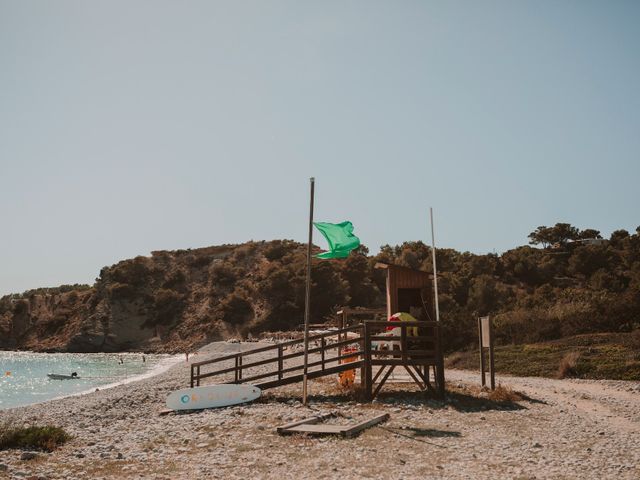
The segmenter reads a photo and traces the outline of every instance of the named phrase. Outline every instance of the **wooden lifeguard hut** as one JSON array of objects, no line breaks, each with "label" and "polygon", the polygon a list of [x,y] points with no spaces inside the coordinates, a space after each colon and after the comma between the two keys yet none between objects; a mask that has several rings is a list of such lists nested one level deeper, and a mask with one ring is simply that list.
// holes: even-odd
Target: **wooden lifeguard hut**
[{"label": "wooden lifeguard hut", "polygon": [[[439,322],[434,321],[433,278],[429,273],[398,265],[378,262],[374,267],[386,270],[386,308],[374,309],[344,307],[337,312],[339,328],[345,330],[354,325],[362,325],[363,348],[361,378],[362,385],[367,396],[372,399],[377,395],[395,368],[399,367],[407,372],[422,390],[435,390],[444,396],[444,366]],[[416,318],[417,322],[395,321],[388,321],[392,315],[403,312],[411,314]],[[346,333],[338,338],[344,342],[348,337]],[[383,314],[387,318],[380,318]]]},{"label": "wooden lifeguard hut", "polygon": [[379,262],[375,264],[375,268],[387,270],[386,287],[386,293],[387,315],[389,317],[398,312],[405,312],[410,313],[411,309],[415,309],[419,308],[423,311],[425,316],[422,320],[433,319],[433,297],[432,290],[433,286],[432,277],[429,273],[402,266]]}]

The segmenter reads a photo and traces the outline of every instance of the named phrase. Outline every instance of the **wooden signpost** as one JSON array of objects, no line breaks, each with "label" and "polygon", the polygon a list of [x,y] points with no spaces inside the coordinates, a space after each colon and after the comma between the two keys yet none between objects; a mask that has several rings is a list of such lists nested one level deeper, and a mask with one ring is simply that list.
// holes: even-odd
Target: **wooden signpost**
[{"label": "wooden signpost", "polygon": [[493,337],[492,324],[489,316],[479,317],[478,321],[480,352],[481,384],[486,387],[485,370],[486,372],[485,363],[484,349],[489,348],[489,362],[490,384],[491,391],[495,389],[494,351]]}]

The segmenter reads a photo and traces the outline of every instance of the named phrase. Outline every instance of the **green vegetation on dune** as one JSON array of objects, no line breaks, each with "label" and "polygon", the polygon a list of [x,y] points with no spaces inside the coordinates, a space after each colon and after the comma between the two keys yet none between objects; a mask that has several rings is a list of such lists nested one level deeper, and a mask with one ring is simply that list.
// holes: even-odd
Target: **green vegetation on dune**
[{"label": "green vegetation on dune", "polygon": [[[559,368],[566,355],[575,355],[575,366],[567,376],[578,378],[597,379],[640,380],[640,346],[636,344],[638,334],[596,334],[594,335],[580,335],[549,342],[530,344],[498,346],[495,349],[495,365],[497,373],[521,376],[540,376],[558,378]],[[479,370],[479,353],[477,349],[453,353],[446,358],[446,366],[454,368]]]}]

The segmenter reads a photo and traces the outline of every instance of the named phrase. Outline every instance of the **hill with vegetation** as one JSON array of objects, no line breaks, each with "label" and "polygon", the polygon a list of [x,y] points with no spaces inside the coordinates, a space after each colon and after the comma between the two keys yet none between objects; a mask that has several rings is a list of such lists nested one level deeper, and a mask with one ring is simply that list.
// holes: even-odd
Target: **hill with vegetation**
[{"label": "hill with vegetation", "polygon": [[[210,341],[271,331],[296,329],[302,322],[304,306],[306,246],[291,240],[277,240],[185,250],[152,252],[150,257],[138,257],[103,268],[93,286],[79,285],[33,290],[0,298],[0,347],[53,351],[185,351]],[[532,245],[518,247],[501,254],[478,255],[446,248],[437,250],[440,307],[447,352],[468,348],[477,342],[476,316],[492,315],[499,345],[531,344],[586,334],[630,332],[640,327],[640,227],[634,234],[618,229],[606,240],[594,229],[581,230],[562,222],[552,227],[540,226],[528,236]],[[385,272],[372,267],[380,261],[432,272],[430,248],[421,242],[407,242],[397,246],[386,245],[373,257],[363,245],[343,260],[314,260],[311,313],[313,324],[328,320],[339,306],[379,307],[384,305]]]}]

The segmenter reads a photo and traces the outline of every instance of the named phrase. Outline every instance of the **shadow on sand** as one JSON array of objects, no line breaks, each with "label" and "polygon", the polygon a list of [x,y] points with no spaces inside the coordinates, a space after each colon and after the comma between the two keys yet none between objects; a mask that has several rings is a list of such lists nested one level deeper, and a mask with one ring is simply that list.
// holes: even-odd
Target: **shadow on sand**
[{"label": "shadow on sand", "polygon": [[[376,405],[394,407],[407,407],[411,408],[424,407],[435,409],[440,409],[449,407],[461,412],[476,412],[496,410],[506,411],[527,409],[526,403],[538,403],[545,404],[546,402],[529,397],[519,392],[508,391],[507,395],[496,395],[489,391],[475,390],[464,387],[460,389],[447,384],[445,399],[439,398],[435,392],[409,391],[399,389],[396,383],[393,388],[381,391],[374,401]],[[355,390],[349,391],[340,391],[310,395],[309,400],[311,404],[321,404],[327,407],[353,402],[368,404],[359,390]],[[269,392],[256,402],[263,403],[278,402],[287,403],[300,399]],[[492,399],[492,395],[498,397]]]}]

